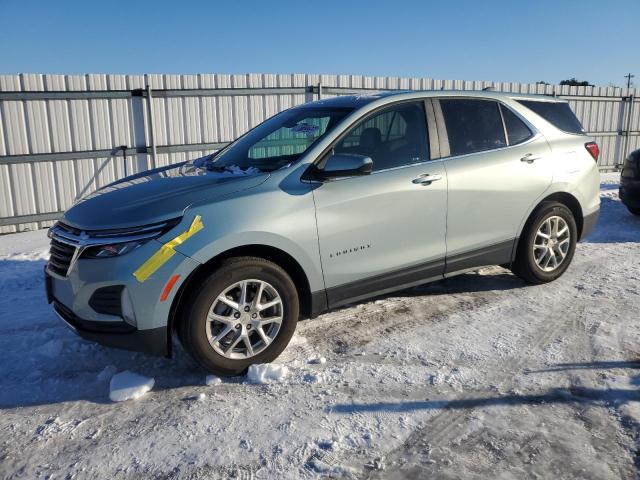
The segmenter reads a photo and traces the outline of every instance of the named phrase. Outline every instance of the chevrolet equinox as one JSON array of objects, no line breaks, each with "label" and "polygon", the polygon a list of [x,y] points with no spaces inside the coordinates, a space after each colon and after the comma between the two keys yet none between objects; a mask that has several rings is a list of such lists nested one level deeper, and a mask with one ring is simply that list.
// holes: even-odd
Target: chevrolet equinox
[{"label": "chevrolet equinox", "polygon": [[105,345],[170,356],[174,333],[188,352],[208,371],[221,375],[237,375],[254,363],[272,362],[289,343],[299,319],[310,318],[345,304],[491,265],[505,265],[530,285],[554,281],[569,267],[577,241],[593,228],[599,212],[598,146],[585,132],[566,101],[552,97],[478,92],[433,91],[389,93],[337,97],[296,106],[266,120],[217,153],[202,158],[133,175],[102,188],[73,205],[50,230],[51,250],[45,273],[47,296],[59,316],[80,336]]}]

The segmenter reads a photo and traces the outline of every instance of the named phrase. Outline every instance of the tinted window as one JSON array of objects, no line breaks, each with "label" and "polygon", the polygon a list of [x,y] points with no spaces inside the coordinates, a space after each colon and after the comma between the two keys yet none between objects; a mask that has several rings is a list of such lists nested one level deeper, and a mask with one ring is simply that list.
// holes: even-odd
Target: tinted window
[{"label": "tinted window", "polygon": [[569,133],[580,134],[584,134],[584,129],[572,111],[568,103],[562,102],[550,102],[538,101],[520,100],[519,102],[539,115],[559,129]]},{"label": "tinted window", "polygon": [[440,103],[448,135],[451,155],[460,155],[489,150],[506,146],[505,134],[498,104],[493,101],[469,99],[441,99]]},{"label": "tinted window", "polygon": [[532,136],[532,132],[523,121],[508,108],[501,105],[501,109],[507,133],[509,145],[515,145],[524,142]]},{"label": "tinted window", "polygon": [[422,102],[406,103],[391,107],[366,119],[351,130],[335,147],[334,152],[339,153],[347,153],[365,155],[372,158],[374,171],[382,170],[414,163],[419,163],[429,160],[428,137],[424,107]]}]

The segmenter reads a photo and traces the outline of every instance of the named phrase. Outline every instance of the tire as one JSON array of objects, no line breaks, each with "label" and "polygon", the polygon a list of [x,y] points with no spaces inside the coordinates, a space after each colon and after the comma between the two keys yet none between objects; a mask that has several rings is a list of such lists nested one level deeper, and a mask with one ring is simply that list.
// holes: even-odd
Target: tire
[{"label": "tire", "polygon": [[640,208],[630,207],[632,206],[627,206],[628,211],[634,215],[636,215],[640,216]]},{"label": "tire", "polygon": [[[549,201],[541,204],[532,214],[526,224],[518,244],[515,261],[512,266],[512,271],[525,281],[531,284],[540,284],[550,282],[558,278],[566,271],[574,255],[577,238],[577,226],[571,210],[561,203]],[[565,225],[568,230],[568,242],[565,234],[552,236],[548,241],[539,235],[546,235],[550,227],[552,232],[555,225],[560,225],[559,231],[563,231]],[[558,263],[554,266],[553,256]],[[539,245],[534,252],[534,244]],[[542,246],[551,243],[552,247]]]},{"label": "tire", "polygon": [[[278,357],[288,344],[295,331],[299,315],[299,299],[294,283],[286,272],[273,262],[258,257],[237,257],[225,260],[187,299],[187,307],[178,325],[178,336],[184,348],[205,370],[220,376],[229,376],[243,374],[251,364],[271,362]],[[281,316],[280,323],[275,322],[257,325],[264,320],[276,319]],[[243,283],[246,302],[240,302]],[[262,307],[277,302],[279,297],[280,303],[260,311]],[[230,328],[229,332],[217,341],[215,340]],[[255,302],[259,290],[261,295],[259,300]],[[228,305],[229,300],[239,309]],[[248,345],[256,349],[250,351]],[[246,305],[247,312],[241,305]],[[210,313],[213,320],[208,320]],[[231,345],[238,340],[236,346]]]}]

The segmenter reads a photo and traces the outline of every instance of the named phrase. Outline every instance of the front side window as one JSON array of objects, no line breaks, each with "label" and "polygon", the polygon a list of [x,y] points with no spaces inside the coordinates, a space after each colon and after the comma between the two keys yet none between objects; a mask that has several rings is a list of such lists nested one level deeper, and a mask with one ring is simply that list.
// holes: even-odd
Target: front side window
[{"label": "front side window", "polygon": [[346,116],[354,109],[348,108],[299,107],[287,110],[267,120],[216,154],[207,164],[207,168],[214,170],[223,170],[233,167],[244,169],[254,168],[263,171],[272,171],[295,162],[314,144],[328,133]]},{"label": "front side window", "polygon": [[488,100],[464,99],[440,99],[440,103],[448,136],[451,155],[455,156],[490,150],[507,146],[500,110],[497,102]]},{"label": "front side window", "polygon": [[424,162],[429,160],[429,152],[426,119],[423,102],[411,102],[393,106],[371,116],[351,129],[334,148],[334,153],[344,153],[364,155],[370,157],[373,161],[373,170],[378,171],[406,165]]}]

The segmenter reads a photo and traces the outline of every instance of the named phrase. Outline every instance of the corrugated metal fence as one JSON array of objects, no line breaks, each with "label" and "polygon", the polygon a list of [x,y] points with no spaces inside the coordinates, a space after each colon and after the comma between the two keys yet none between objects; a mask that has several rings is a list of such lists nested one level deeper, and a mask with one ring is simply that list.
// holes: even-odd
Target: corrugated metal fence
[{"label": "corrugated metal fence", "polygon": [[25,74],[21,75],[0,75],[0,233],[41,228],[48,225],[77,199],[96,189],[128,174],[197,157],[215,151],[265,119],[286,108],[315,99],[374,90],[412,89],[417,90],[479,90],[490,87],[497,91],[558,95],[567,98],[586,130],[597,139],[602,151],[600,168],[611,171],[629,151],[640,148],[640,105],[635,90],[606,87],[576,87],[479,81],[453,81],[416,78],[292,74],[288,75],[257,74],[239,75],[51,75]]}]

